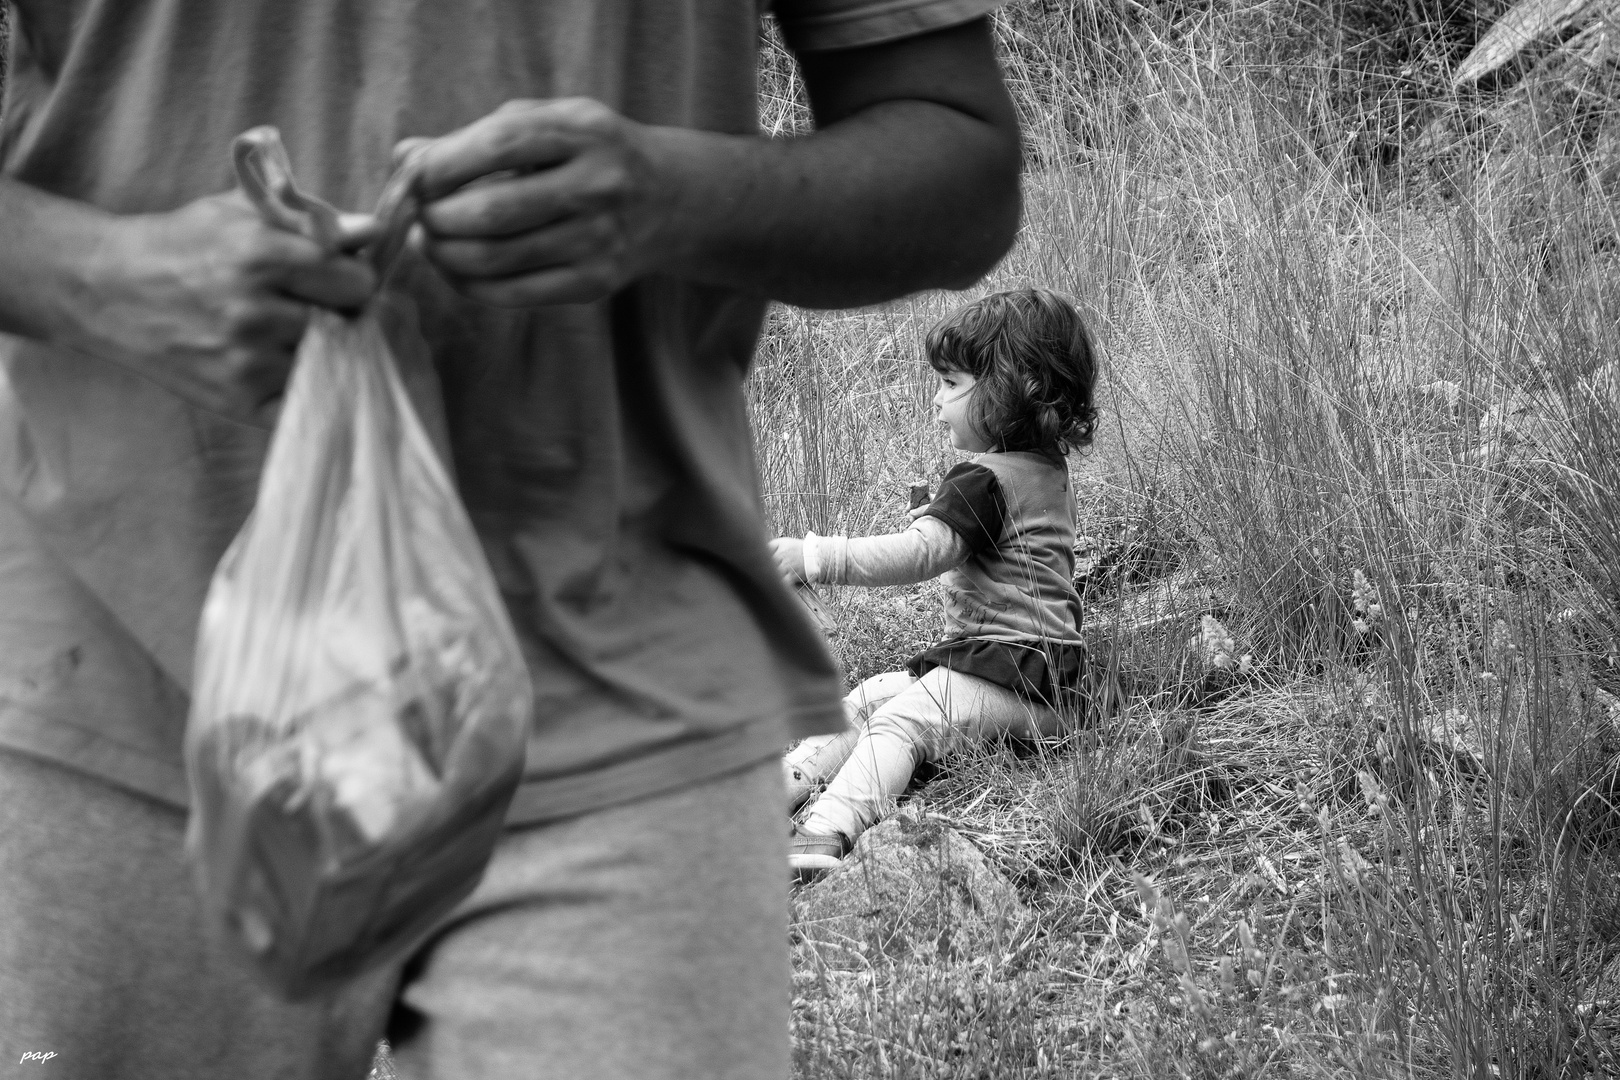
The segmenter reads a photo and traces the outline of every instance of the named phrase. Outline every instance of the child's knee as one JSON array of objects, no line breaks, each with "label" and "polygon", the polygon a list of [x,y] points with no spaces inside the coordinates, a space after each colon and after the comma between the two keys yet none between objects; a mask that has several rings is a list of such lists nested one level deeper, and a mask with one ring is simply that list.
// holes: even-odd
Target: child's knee
[{"label": "child's knee", "polygon": [[864,680],[843,700],[846,722],[850,727],[858,728],[872,715],[895,697],[909,689],[917,680],[907,671],[890,671],[871,676]]},{"label": "child's knee", "polygon": [[930,695],[909,693],[898,695],[872,714],[866,721],[865,730],[867,737],[902,742],[911,747],[915,764],[940,758],[950,748],[954,739],[951,723],[946,713],[938,707]]}]

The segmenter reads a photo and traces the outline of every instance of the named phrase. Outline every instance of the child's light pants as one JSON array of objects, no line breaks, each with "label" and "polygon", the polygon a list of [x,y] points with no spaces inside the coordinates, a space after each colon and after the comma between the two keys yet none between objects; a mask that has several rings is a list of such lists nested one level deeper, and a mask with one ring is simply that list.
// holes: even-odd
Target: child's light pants
[{"label": "child's light pants", "polygon": [[845,698],[845,712],[850,728],[843,734],[806,738],[785,755],[784,765],[790,788],[801,789],[831,779],[799,831],[813,835],[841,834],[852,841],[888,813],[921,762],[937,760],[969,739],[980,743],[1007,734],[1028,738],[1057,734],[1062,720],[1055,710],[982,678],[937,667],[917,679],[906,672],[890,672],[868,678]]}]

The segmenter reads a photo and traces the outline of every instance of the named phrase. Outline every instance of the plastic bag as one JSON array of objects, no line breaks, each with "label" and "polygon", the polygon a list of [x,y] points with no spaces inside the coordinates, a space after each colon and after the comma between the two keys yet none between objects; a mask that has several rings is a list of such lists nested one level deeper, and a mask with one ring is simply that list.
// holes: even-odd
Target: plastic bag
[{"label": "plastic bag", "polygon": [[[519,647],[473,529],[403,386],[379,321],[381,298],[355,318],[317,312],[302,339],[252,514],[214,572],[202,617],[185,753],[193,803],[188,843],[209,912],[284,996],[296,998],[342,981],[408,948],[476,885],[500,831],[506,806],[521,774],[532,694]],[[296,190],[275,129],[260,128],[237,139],[238,176],[268,220],[328,244],[336,243],[336,212]],[[407,179],[397,176],[378,207],[386,232],[371,254],[382,278],[414,216]]]}]

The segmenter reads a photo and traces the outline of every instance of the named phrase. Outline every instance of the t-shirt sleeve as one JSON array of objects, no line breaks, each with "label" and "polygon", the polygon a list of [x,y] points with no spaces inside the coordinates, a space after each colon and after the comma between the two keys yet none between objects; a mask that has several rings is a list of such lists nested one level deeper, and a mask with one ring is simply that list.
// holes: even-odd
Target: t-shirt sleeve
[{"label": "t-shirt sleeve", "polygon": [[770,4],[780,24],[784,38],[796,52],[825,51],[866,46],[901,39],[969,22],[985,15],[1001,5],[1005,0],[775,0]]},{"label": "t-shirt sleeve", "polygon": [[976,463],[964,463],[956,466],[947,473],[936,496],[922,514],[937,518],[952,528],[967,544],[970,552],[975,553],[994,546],[1000,538],[1006,520],[1006,500],[1000,482],[990,469]]}]

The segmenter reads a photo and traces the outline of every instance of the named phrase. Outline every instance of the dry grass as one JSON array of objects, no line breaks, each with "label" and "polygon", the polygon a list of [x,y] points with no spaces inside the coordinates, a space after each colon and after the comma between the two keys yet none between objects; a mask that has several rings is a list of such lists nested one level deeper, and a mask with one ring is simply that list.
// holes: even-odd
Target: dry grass
[{"label": "dry grass", "polygon": [[[1537,51],[1481,91],[1452,91],[1449,74],[1480,32],[1464,6],[1287,3],[1117,4],[1015,2],[999,27],[1029,140],[1025,226],[1018,247],[976,292],[1032,282],[1068,290],[1091,311],[1107,362],[1108,432],[1076,466],[1084,534],[1172,549],[1197,600],[1146,630],[1121,616],[1148,603],[1128,580],[1091,597],[1097,654],[1114,657],[1130,706],[1053,745],[990,748],[955,761],[913,797],[974,840],[1017,885],[1034,915],[1027,936],[1000,955],[963,959],[873,956],[865,973],[798,972],[795,1034],[801,1077],[1347,1076],[1581,1077],[1619,1072],[1609,964],[1620,945],[1614,703],[1620,610],[1620,447],[1614,362],[1620,355],[1620,126],[1615,60]],[[928,323],[963,298],[929,294],[859,313],[775,313],[751,390],[769,504],[779,530],[869,532],[900,525],[909,481],[936,480],[954,459],[926,422],[929,372],[916,350]],[[843,626],[837,644],[852,677],[893,666],[938,628],[929,587],[832,596]],[[1186,641],[1208,611],[1218,612],[1252,665],[1209,683]],[[804,122],[779,66],[767,72],[767,113],[784,131]]]}]

